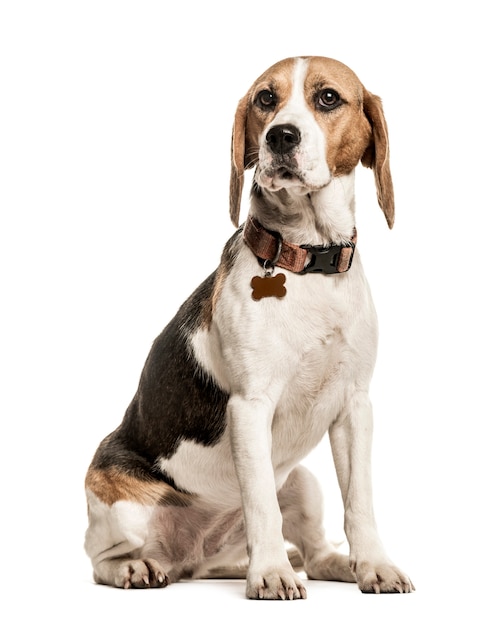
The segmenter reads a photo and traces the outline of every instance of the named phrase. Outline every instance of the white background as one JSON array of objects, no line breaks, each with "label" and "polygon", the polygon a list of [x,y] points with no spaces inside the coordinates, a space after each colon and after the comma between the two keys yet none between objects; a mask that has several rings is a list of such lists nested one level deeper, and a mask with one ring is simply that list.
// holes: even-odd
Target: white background
[{"label": "white background", "polygon": [[[497,624],[497,417],[497,209],[497,36],[491,2],[342,2],[309,0],[302,3],[254,1],[250,4],[218,2],[5,1],[0,4],[0,95],[1,457],[2,533],[0,611],[9,612],[8,625],[48,618],[53,623],[193,623],[200,610],[203,623],[300,623],[312,619],[333,623],[454,623]],[[132,396],[150,344],[189,293],[216,267],[223,244],[233,231],[227,210],[231,122],[237,103],[258,74],[280,58],[304,53],[337,57],[355,70],[368,89],[382,97],[390,133],[397,216],[394,231],[388,231],[376,202],[372,173],[359,167],[357,178],[359,247],[380,317],[380,352],[372,389],[376,420],[373,459],[376,514],[381,535],[392,558],[411,575],[418,591],[410,596],[365,597],[350,584],[308,583],[309,599],[301,603],[259,603],[244,600],[244,582],[189,582],[158,591],[129,593],[93,585],[82,543],[87,520],[82,480],[98,441],[118,425]],[[328,535],[342,538],[342,516],[333,467],[324,445],[309,460],[325,487]]]}]

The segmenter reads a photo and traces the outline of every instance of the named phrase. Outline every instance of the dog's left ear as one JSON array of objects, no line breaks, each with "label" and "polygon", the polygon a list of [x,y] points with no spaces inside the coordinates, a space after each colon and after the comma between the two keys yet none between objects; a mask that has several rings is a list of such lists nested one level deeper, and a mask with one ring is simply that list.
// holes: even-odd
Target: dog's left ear
[{"label": "dog's left ear", "polygon": [[244,183],[246,131],[246,124],[249,94],[240,100],[237,108],[233,125],[232,135],[231,156],[230,193],[230,215],[232,223],[237,227],[239,226],[239,217],[242,192]]},{"label": "dog's left ear", "polygon": [[361,159],[362,164],[366,167],[373,169],[374,173],[378,202],[384,214],[389,227],[393,227],[395,214],[394,201],[394,194],[389,161],[389,144],[387,127],[380,98],[364,89],[363,100],[364,113],[369,121],[372,129],[372,138],[370,143]]}]

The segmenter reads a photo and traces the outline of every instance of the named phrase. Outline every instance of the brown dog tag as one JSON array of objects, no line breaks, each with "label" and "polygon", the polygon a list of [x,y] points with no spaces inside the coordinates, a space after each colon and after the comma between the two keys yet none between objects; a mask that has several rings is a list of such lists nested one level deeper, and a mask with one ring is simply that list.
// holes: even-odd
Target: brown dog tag
[{"label": "brown dog tag", "polygon": [[280,273],[274,276],[269,275],[264,277],[254,276],[251,281],[251,286],[253,289],[252,296],[254,300],[259,300],[266,297],[274,297],[281,298],[286,295],[286,288],[284,285],[286,278],[284,274]]}]

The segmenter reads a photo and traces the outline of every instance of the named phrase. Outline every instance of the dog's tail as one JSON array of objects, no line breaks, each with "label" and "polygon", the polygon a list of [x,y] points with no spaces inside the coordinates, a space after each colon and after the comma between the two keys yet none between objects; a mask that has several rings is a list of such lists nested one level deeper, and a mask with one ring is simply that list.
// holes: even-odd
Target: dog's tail
[{"label": "dog's tail", "polygon": [[[231,566],[222,566],[211,569],[203,576],[203,578],[212,579],[242,579],[246,578],[248,566],[247,562]],[[288,557],[293,569],[297,572],[303,571],[304,566],[303,559],[300,552],[295,548],[293,547],[288,549]]]}]

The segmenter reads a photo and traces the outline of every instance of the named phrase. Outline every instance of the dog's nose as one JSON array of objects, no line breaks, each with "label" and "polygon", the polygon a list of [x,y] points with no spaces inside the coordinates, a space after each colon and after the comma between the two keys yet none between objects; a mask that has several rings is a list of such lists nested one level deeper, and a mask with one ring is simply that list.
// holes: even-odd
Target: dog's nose
[{"label": "dog's nose", "polygon": [[266,136],[266,141],[270,149],[273,153],[282,155],[290,152],[299,144],[301,139],[300,132],[296,127],[290,124],[281,124],[273,127],[269,130]]}]

